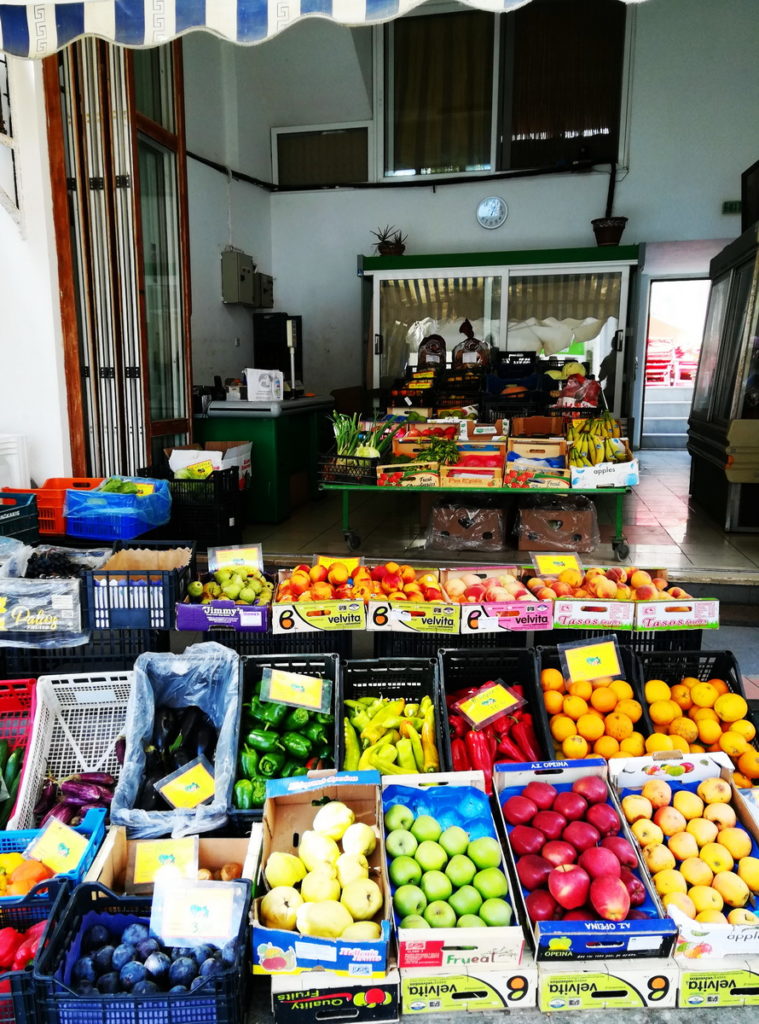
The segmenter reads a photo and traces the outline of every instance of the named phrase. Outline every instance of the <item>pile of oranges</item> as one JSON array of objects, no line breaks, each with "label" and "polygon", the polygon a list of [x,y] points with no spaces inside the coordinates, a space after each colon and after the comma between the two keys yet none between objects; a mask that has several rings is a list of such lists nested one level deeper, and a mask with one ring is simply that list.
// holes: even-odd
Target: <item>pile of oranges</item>
[{"label": "pile of oranges", "polygon": [[553,668],[543,668],[540,680],[551,733],[556,746],[556,755],[570,760],[595,755],[606,759],[644,756],[646,751],[644,735],[635,728],[643,713],[641,703],[634,698],[633,688],[623,679],[602,678],[588,682],[574,682],[564,678],[561,672]]},{"label": "pile of oranges", "polygon": [[671,686],[661,679],[649,679],[645,685],[645,696],[655,731],[644,743],[647,752],[677,749],[692,753],[715,752],[722,751],[730,757],[736,769],[734,776],[736,785],[742,788],[751,788],[759,779],[759,751],[752,745],[757,732],[752,722],[747,720],[748,704],[740,694],[731,692],[726,682],[719,678],[702,681],[694,677],[684,676],[679,683]]}]

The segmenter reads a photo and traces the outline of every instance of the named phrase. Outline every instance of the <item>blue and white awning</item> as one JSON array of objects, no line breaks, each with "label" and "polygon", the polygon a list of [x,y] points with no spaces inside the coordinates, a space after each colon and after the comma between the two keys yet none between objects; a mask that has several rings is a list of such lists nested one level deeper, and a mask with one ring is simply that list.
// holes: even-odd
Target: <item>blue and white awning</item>
[{"label": "blue and white awning", "polygon": [[[206,30],[238,44],[255,44],[275,35],[303,17],[320,16],[347,25],[369,25],[399,17],[420,4],[423,0],[80,0],[76,2],[61,0],[45,3],[27,3],[21,0],[0,3],[0,50],[21,57],[47,57],[81,36],[94,36],[123,46],[142,48],[166,43],[189,31]],[[465,0],[471,7],[497,12],[514,10],[531,0]]]}]

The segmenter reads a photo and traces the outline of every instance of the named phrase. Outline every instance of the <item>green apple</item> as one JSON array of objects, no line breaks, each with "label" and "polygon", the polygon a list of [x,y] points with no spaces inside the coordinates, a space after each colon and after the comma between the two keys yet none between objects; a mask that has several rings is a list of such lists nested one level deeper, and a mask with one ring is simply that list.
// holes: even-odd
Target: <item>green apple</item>
[{"label": "green apple", "polygon": [[222,568],[215,571],[213,575],[216,582],[221,585],[227,582],[232,576],[232,570],[229,568]]},{"label": "green apple", "polygon": [[198,580],[194,580],[188,586],[188,595],[193,598],[201,597],[203,593],[203,583]]},{"label": "green apple", "polygon": [[439,843],[450,857],[465,853],[469,844],[469,835],[464,829],[457,826],[451,826],[443,831],[438,840]]},{"label": "green apple", "polygon": [[424,872],[421,881],[420,886],[426,897],[430,903],[439,900],[446,900],[452,895],[452,885],[450,880],[443,872],[436,870]]},{"label": "green apple", "polygon": [[413,856],[418,846],[417,839],[413,836],[411,832],[403,829],[397,829],[389,833],[385,842],[385,847],[388,854],[393,858],[401,856]]},{"label": "green apple", "polygon": [[433,841],[425,840],[420,843],[415,852],[414,856],[424,871],[441,870],[448,860],[447,855],[440,845]]},{"label": "green apple", "polygon": [[414,915],[410,915],[402,919],[399,928],[405,928],[428,929],[429,926],[422,916],[415,914]]},{"label": "green apple", "polygon": [[442,830],[437,820],[428,815],[420,815],[413,823],[410,830],[419,843],[427,840],[432,841],[437,841],[441,834]]},{"label": "green apple", "polygon": [[458,920],[456,926],[461,928],[486,927],[485,922],[480,917],[475,914],[467,914],[461,916]]},{"label": "green apple", "polygon": [[414,822],[414,816],[410,809],[406,806],[401,804],[396,804],[389,808],[384,817],[384,823],[387,830],[392,831],[400,829],[408,830]]},{"label": "green apple", "polygon": [[508,881],[503,871],[498,868],[492,867],[480,871],[476,873],[472,881],[474,886],[483,897],[485,901],[492,899],[496,899],[505,896],[509,891]]},{"label": "green apple", "polygon": [[427,905],[427,900],[422,890],[416,885],[409,884],[401,886],[397,889],[393,898],[393,905],[395,910],[401,918],[405,918],[410,915],[418,915],[422,913]]},{"label": "green apple", "polygon": [[455,854],[450,860],[445,868],[445,872],[453,885],[458,888],[471,882],[477,871],[477,869],[473,862],[466,856],[461,854]]},{"label": "green apple", "polygon": [[498,898],[486,899],[479,910],[479,915],[488,927],[505,927],[511,925],[512,913],[512,908],[505,900]]},{"label": "green apple", "polygon": [[458,916],[469,916],[478,914],[480,908],[483,902],[482,898],[478,891],[471,885],[464,885],[450,896],[448,901]]},{"label": "green apple", "polygon": [[439,899],[429,904],[424,911],[424,918],[428,925],[433,928],[449,928],[456,926],[456,916],[454,911],[448,903]]},{"label": "green apple", "polygon": [[390,879],[395,886],[401,886],[409,884],[417,885],[422,877],[422,870],[419,864],[413,857],[407,856],[401,856],[393,859],[390,864],[389,869]]},{"label": "green apple", "polygon": [[500,867],[502,860],[502,853],[500,845],[496,840],[490,837],[482,837],[471,842],[468,847],[466,852],[468,857],[472,860],[479,870],[494,867]]}]

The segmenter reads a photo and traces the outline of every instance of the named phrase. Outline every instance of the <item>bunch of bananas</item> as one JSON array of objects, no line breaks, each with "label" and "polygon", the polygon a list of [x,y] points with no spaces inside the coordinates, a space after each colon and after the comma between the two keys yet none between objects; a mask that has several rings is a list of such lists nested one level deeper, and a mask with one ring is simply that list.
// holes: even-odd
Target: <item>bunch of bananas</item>
[{"label": "bunch of bananas", "polygon": [[576,467],[593,466],[603,462],[623,462],[629,459],[626,443],[621,438],[621,432],[619,424],[607,409],[599,417],[570,423],[567,430],[567,438],[570,443],[569,464]]},{"label": "bunch of bananas", "polygon": [[605,410],[597,417],[571,421],[567,428],[567,439],[571,442],[576,440],[579,436],[590,434],[603,438],[621,438],[621,431],[620,424],[609,410]]}]

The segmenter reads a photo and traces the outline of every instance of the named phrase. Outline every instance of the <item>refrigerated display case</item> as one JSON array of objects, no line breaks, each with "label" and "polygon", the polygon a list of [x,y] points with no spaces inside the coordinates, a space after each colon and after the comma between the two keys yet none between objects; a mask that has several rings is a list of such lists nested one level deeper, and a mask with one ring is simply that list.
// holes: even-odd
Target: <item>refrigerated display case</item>
[{"label": "refrigerated display case", "polygon": [[692,456],[690,492],[694,499],[728,531],[759,532],[759,225],[754,225],[719,253],[710,264],[711,290],[689,424],[688,449]]},{"label": "refrigerated display case", "polygon": [[470,320],[476,336],[502,352],[533,352],[539,355],[572,358],[588,363],[589,372],[604,380],[607,406],[618,416],[623,414],[623,373],[631,275],[638,262],[638,246],[387,257],[359,257],[358,272],[366,284],[365,308],[368,312],[366,385],[375,391],[388,387],[415,363],[418,346],[425,336],[434,333],[445,338],[449,364],[454,346],[461,340],[459,329],[463,320]]}]

